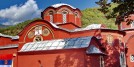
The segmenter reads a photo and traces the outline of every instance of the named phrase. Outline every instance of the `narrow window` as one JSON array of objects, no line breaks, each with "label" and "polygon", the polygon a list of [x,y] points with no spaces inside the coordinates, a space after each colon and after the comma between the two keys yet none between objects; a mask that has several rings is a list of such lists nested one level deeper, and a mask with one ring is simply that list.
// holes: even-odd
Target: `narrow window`
[{"label": "narrow window", "polygon": [[67,23],[67,12],[65,11],[63,12],[62,13],[63,19],[63,23]]},{"label": "narrow window", "polygon": [[104,60],[103,56],[100,56],[100,67],[104,67]]},{"label": "narrow window", "polygon": [[107,40],[108,44],[112,46],[113,44],[113,36],[110,34],[107,35]]},{"label": "narrow window", "polygon": [[119,45],[122,46],[123,46],[122,39],[123,39],[120,35],[118,38],[119,42]]},{"label": "narrow window", "polygon": [[49,14],[50,18],[50,22],[53,22],[53,11],[50,11]]},{"label": "narrow window", "polygon": [[120,55],[120,67],[125,67],[126,65],[125,56],[124,52],[121,52]]},{"label": "narrow window", "polygon": [[75,25],[77,23],[78,13],[76,11],[75,16]]}]

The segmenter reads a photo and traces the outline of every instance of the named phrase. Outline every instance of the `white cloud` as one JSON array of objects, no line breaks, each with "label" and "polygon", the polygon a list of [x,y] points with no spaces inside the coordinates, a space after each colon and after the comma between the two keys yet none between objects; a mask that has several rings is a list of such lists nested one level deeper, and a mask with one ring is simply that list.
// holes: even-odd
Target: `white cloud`
[{"label": "white cloud", "polygon": [[0,10],[0,19],[4,19],[8,20],[2,23],[5,25],[13,25],[21,22],[26,20],[38,17],[40,17],[40,13],[41,11],[38,7],[37,3],[33,0],[28,0],[26,3],[20,6],[14,5],[8,8]]}]

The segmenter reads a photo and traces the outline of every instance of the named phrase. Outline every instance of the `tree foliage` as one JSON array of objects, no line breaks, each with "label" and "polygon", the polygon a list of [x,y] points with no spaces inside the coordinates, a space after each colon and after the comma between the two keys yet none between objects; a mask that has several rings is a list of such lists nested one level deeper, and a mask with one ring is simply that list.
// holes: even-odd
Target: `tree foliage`
[{"label": "tree foliage", "polygon": [[[114,3],[120,4],[118,6],[113,9],[113,12],[111,14],[107,15],[107,17],[109,19],[109,18],[113,18],[113,17],[116,18],[117,17],[117,19],[116,22],[115,22],[116,24],[120,24],[122,21],[125,21],[128,22],[129,25],[133,21],[132,19],[125,20],[125,18],[128,18],[130,14],[134,14],[134,0],[111,0]],[[99,2],[96,3],[100,3],[98,5],[100,5],[101,8],[103,11],[102,12],[105,13],[107,11],[108,12],[109,11],[108,9],[109,9],[109,7],[111,7],[111,6],[108,6],[106,5],[107,0],[99,0]],[[101,6],[105,4],[105,6],[104,7]],[[112,3],[110,5],[113,4]],[[100,4],[101,4],[101,5]],[[105,8],[104,7],[105,7]],[[104,12],[105,11],[105,12]],[[118,17],[117,16],[118,16]]]},{"label": "tree foliage", "polygon": [[[134,14],[134,0],[121,0],[121,1],[118,1],[117,3],[119,3],[119,5],[118,6],[114,8],[114,12],[113,13],[115,16],[118,16],[117,20],[116,20],[116,24],[120,24],[122,21],[125,21],[124,19],[127,18],[130,14]],[[125,20],[128,22],[129,25],[133,21],[132,19]],[[115,2],[117,2],[115,1]]]},{"label": "tree foliage", "polygon": [[107,1],[109,0],[101,0],[95,3],[98,4],[101,8],[99,10],[104,13],[104,14],[108,12],[108,8],[110,5],[111,4],[107,4]]}]

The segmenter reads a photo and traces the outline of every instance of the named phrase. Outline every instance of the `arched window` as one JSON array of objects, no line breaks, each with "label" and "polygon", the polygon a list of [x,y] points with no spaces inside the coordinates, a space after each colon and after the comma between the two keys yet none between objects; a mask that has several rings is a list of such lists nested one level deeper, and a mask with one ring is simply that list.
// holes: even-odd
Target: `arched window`
[{"label": "arched window", "polygon": [[100,67],[104,67],[104,60],[103,56],[100,56]]},{"label": "arched window", "polygon": [[50,11],[49,14],[50,18],[50,22],[53,22],[53,11]]},{"label": "arched window", "polygon": [[109,45],[113,45],[113,36],[110,34],[108,34],[107,37],[107,41]]},{"label": "arched window", "polygon": [[126,59],[125,61],[126,57],[125,59],[125,53],[124,52],[120,52],[120,58],[119,56],[120,60],[120,67],[125,67],[126,65]]},{"label": "arched window", "polygon": [[62,17],[63,20],[63,23],[67,23],[67,14],[68,12],[67,11],[63,11],[62,14],[63,19]]},{"label": "arched window", "polygon": [[78,14],[79,13],[75,12],[75,25],[77,22]]}]

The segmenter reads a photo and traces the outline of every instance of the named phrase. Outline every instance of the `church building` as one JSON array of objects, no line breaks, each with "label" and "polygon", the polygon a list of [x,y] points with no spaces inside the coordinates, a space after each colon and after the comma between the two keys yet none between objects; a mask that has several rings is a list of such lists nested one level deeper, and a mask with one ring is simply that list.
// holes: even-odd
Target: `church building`
[{"label": "church building", "polygon": [[[84,28],[82,28],[82,24],[81,20],[82,14],[80,10],[68,4],[60,3],[59,4],[55,4],[48,7],[43,11],[41,13],[41,18],[43,19],[37,20],[36,20],[30,23],[16,36],[11,36],[3,34],[0,34],[0,67],[8,66],[11,67],[128,67],[133,67],[134,65],[134,52],[133,47],[134,47],[133,43],[134,37],[134,23],[130,24],[130,26],[129,26],[124,22],[117,26],[120,28],[117,30],[107,29],[106,25],[100,24],[91,24]],[[134,19],[134,15],[131,15],[131,17],[129,17]]]}]

